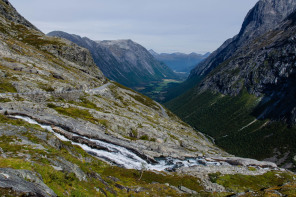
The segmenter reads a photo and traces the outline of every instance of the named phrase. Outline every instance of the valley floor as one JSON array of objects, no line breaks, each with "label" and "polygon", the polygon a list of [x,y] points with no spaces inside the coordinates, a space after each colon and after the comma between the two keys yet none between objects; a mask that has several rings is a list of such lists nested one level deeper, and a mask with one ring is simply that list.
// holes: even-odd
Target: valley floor
[{"label": "valley floor", "polygon": [[179,84],[183,82],[184,81],[180,81],[173,79],[163,79],[165,80],[152,82],[149,84],[132,88],[139,92],[149,97],[158,102],[161,102],[165,100],[166,93],[167,93],[169,89],[172,89]]}]

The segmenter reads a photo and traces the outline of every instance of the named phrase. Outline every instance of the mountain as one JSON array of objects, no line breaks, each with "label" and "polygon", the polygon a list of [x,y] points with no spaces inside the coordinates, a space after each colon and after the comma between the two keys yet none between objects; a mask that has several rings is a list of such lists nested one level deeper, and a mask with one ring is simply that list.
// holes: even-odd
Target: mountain
[{"label": "mountain", "polygon": [[[227,46],[223,46],[202,63],[203,69],[196,69],[191,72],[191,77],[196,76],[202,79],[197,86],[169,103],[168,107],[190,124],[201,131],[206,133],[213,137],[218,145],[233,154],[240,156],[272,161],[286,168],[295,169],[295,162],[296,148],[294,143],[296,139],[295,114],[295,70],[294,66],[295,60],[295,12],[289,15],[296,6],[296,2],[286,0],[276,1],[266,0],[259,1],[246,17],[240,32]],[[286,15],[286,19],[279,21]]]},{"label": "mountain", "polygon": [[201,64],[197,67],[191,72],[190,77],[200,76],[204,76],[220,64],[231,57],[235,51],[243,47],[248,45],[254,39],[259,36],[260,36],[273,29],[294,10],[296,6],[296,2],[293,0],[260,0],[249,12],[245,18],[240,31],[239,34],[228,40],[219,48],[214,52]]},{"label": "mountain", "polygon": [[189,74],[190,71],[198,64],[210,55],[210,53],[207,53],[203,55],[195,53],[186,54],[182,53],[173,53],[171,54],[167,53],[163,53],[159,54],[152,50],[149,50],[149,51],[155,58],[161,62],[163,62],[173,70],[176,72],[184,72]]},{"label": "mountain", "polygon": [[73,42],[77,44],[82,47],[86,48],[90,51],[95,62],[99,67],[107,78],[108,78],[126,86],[133,88],[137,86],[141,86],[149,83],[153,81],[160,81],[163,79],[177,79],[178,77],[172,70],[165,65],[159,62],[142,46],[130,40],[101,41],[96,42],[85,37],[83,39],[79,36],[59,31],[49,32],[47,36],[52,36],[64,38]]},{"label": "mountain", "polygon": [[6,14],[0,14],[0,144],[0,196],[130,196],[190,196],[195,195],[212,196],[213,192],[219,196],[226,196],[238,194],[269,196],[275,193],[283,195],[294,195],[296,177],[293,173],[277,167],[275,163],[235,157],[218,148],[201,133],[197,132],[159,104],[140,94],[115,82],[108,81],[92,59],[89,51],[65,39],[49,37],[45,35],[20,16],[7,0],[0,0],[0,8]]},{"label": "mountain", "polygon": [[158,53],[151,49],[148,51],[154,56],[160,55]]},{"label": "mountain", "polygon": [[294,0],[260,0],[249,12],[245,18],[240,31],[239,34],[227,40],[215,51],[207,58],[192,70],[187,80],[167,93],[167,97],[166,102],[184,93],[195,86],[208,74],[215,68],[227,60],[231,58],[236,51],[241,48],[248,45],[252,40],[277,27],[277,25],[295,9],[296,3]]}]

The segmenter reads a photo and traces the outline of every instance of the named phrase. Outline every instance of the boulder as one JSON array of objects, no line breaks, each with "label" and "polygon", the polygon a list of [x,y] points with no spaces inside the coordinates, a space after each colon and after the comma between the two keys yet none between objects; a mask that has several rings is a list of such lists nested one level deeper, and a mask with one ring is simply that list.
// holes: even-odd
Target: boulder
[{"label": "boulder", "polygon": [[44,184],[42,180],[38,177],[42,177],[40,175],[28,170],[17,170],[6,168],[1,168],[0,171],[0,188],[4,189],[11,190],[14,192],[19,193],[25,196],[35,196],[48,197],[57,196],[48,186]]}]

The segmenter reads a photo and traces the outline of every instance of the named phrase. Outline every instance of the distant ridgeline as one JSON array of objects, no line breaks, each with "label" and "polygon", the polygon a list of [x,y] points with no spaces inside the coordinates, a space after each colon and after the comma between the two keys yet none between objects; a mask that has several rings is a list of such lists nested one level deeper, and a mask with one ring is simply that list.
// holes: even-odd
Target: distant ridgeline
[{"label": "distant ridgeline", "polygon": [[[178,92],[183,94],[167,103],[167,107],[197,129],[215,138],[217,144],[231,153],[241,156],[273,161],[286,168],[295,169],[296,141],[296,78],[295,73],[296,49],[296,19],[295,15],[296,1],[284,0],[261,0],[249,12],[244,21],[239,34],[228,40],[197,67],[192,71],[187,81],[179,86],[183,87],[175,90],[175,94],[171,94],[172,99]],[[189,90],[185,94],[183,90]]]},{"label": "distant ridgeline", "polygon": [[97,66],[100,68],[106,77],[128,87],[132,88],[141,86],[157,81],[161,81],[164,79],[179,79],[178,75],[172,71],[169,67],[161,63],[157,60],[142,46],[130,40],[99,41],[93,41],[88,38],[66,33],[59,31],[56,31],[48,33],[49,36],[61,37],[71,41],[77,44],[82,47],[87,48],[91,53]]},{"label": "distant ridgeline", "polygon": [[181,73],[185,73],[183,74],[187,77],[192,69],[196,67],[197,63],[198,64],[205,59],[211,54],[209,53],[207,53],[203,55],[202,54],[192,53],[188,54],[180,53],[170,53],[172,54],[166,53],[161,53],[159,54],[152,50],[152,49],[148,51],[158,60],[165,63],[168,66],[173,70],[176,72]]}]

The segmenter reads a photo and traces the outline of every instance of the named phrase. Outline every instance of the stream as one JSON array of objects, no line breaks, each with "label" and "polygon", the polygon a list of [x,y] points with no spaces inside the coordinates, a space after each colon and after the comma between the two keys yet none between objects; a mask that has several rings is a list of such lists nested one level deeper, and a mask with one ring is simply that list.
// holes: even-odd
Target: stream
[{"label": "stream", "polygon": [[58,138],[63,141],[70,141],[73,145],[77,145],[90,154],[110,163],[115,164],[115,165],[129,169],[135,169],[139,170],[143,169],[147,170],[164,171],[174,171],[179,168],[184,167],[190,167],[200,165],[214,165],[219,166],[222,164],[218,162],[211,162],[204,160],[206,159],[201,157],[195,158],[187,158],[183,160],[169,157],[165,157],[155,158],[155,160],[159,163],[155,164],[151,164],[141,158],[137,155],[131,151],[121,146],[116,145],[98,140],[88,138],[80,135],[74,134],[74,136],[78,136],[96,144],[102,147],[106,148],[106,150],[101,150],[93,148],[85,144],[74,142],[68,139],[64,136],[54,131],[51,126],[38,123],[38,122],[28,117],[21,116],[15,115],[17,116],[10,116],[17,119],[21,119],[29,123],[38,125],[52,133]]}]

